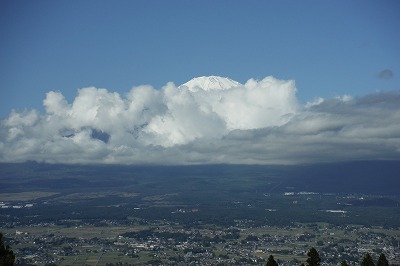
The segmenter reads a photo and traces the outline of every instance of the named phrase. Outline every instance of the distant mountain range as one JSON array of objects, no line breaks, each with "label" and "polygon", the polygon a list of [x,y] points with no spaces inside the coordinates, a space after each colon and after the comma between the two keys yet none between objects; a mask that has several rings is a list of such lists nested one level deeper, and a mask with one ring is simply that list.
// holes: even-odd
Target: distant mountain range
[{"label": "distant mountain range", "polygon": [[[204,180],[223,180],[223,184],[229,184],[230,177],[235,183],[243,179],[243,185],[240,181],[234,186],[241,187],[248,186],[249,177],[257,182],[257,189],[261,192],[275,193],[294,192],[305,192],[344,194],[352,193],[380,195],[400,195],[400,161],[358,161],[340,163],[297,165],[288,166],[282,165],[225,165],[164,166],[148,165],[143,166],[109,165],[77,165],[51,164],[31,162],[23,163],[0,163],[0,193],[18,191],[23,191],[32,186],[32,190],[79,185],[84,182],[83,187],[93,182],[98,185],[103,182],[107,186],[124,185],[134,176],[140,176],[159,185],[174,180],[182,187],[188,186],[195,181],[200,183]],[[273,179],[273,184],[269,182]]]}]

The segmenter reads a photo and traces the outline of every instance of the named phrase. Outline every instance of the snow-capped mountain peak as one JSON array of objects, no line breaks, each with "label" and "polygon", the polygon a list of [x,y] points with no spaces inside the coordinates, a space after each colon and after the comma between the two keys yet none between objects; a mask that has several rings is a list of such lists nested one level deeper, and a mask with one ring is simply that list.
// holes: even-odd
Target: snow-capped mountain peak
[{"label": "snow-capped mountain peak", "polygon": [[243,85],[238,82],[233,80],[226,77],[214,76],[203,76],[201,77],[193,78],[193,79],[179,86],[179,88],[183,89],[184,88],[194,92],[199,90],[203,90],[207,91],[212,90],[224,90]]}]

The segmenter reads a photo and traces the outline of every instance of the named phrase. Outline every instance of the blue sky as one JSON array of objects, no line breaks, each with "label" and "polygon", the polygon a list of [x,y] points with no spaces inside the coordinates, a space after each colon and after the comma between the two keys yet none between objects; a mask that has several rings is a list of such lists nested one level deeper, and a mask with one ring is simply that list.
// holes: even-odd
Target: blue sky
[{"label": "blue sky", "polygon": [[[292,79],[296,81],[297,97],[304,103],[318,97],[330,98],[345,94],[356,96],[382,90],[388,91],[400,89],[400,3],[395,1],[191,1],[22,1],[0,1],[0,96],[1,100],[0,117],[5,118],[14,107],[18,110],[35,108],[41,110],[45,93],[51,90],[62,92],[69,101],[73,100],[79,88],[94,86],[125,94],[133,86],[149,84],[159,89],[169,81],[179,85],[196,76],[209,75],[226,76],[243,83],[251,78],[261,79],[270,75],[280,79]],[[385,70],[387,75],[379,79],[379,73]]]}]

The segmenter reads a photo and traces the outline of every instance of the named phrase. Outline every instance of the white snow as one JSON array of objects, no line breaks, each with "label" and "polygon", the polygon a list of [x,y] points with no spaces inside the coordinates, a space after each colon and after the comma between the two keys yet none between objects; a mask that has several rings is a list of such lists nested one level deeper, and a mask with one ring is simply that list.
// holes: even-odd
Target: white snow
[{"label": "white snow", "polygon": [[187,89],[190,91],[195,92],[201,90],[207,91],[214,90],[223,90],[230,89],[230,88],[242,86],[243,85],[238,82],[233,80],[226,77],[214,76],[204,76],[200,77],[194,78],[193,79],[179,86],[180,89]]}]

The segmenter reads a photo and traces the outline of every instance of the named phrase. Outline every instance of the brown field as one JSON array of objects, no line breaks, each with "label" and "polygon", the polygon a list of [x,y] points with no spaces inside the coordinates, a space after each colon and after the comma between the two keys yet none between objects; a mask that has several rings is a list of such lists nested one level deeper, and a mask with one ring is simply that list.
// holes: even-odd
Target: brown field
[{"label": "brown field", "polygon": [[30,201],[52,196],[59,194],[60,193],[51,192],[33,191],[31,192],[11,193],[0,193],[0,201],[7,202],[26,201]]}]

